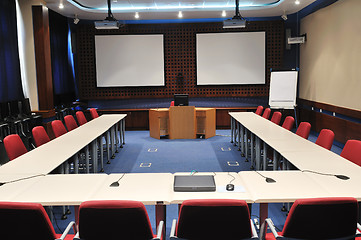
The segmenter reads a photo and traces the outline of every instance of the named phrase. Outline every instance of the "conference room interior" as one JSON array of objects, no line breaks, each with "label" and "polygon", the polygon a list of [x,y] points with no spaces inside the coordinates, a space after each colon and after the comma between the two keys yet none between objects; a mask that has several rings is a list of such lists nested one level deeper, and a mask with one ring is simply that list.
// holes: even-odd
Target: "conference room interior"
[{"label": "conference room interior", "polygon": [[[96,140],[104,149],[95,150],[89,145],[90,155],[97,153],[97,158],[104,164],[95,170],[91,163],[89,169],[100,174],[184,173],[194,175],[205,173],[216,176],[219,172],[230,175],[250,171],[272,171],[273,165],[257,167],[250,154],[246,156],[240,146],[242,139],[250,145],[245,147],[257,157],[257,149],[253,146],[258,139],[249,132],[247,137],[239,130],[248,127],[230,113],[256,112],[258,106],[263,106],[261,117],[265,109],[271,107],[269,121],[276,112],[281,112],[281,117],[277,124],[281,126],[289,115],[296,120],[290,132],[296,132],[301,123],[308,122],[311,126],[309,136],[304,138],[315,143],[322,129],[330,129],[335,134],[331,151],[340,156],[348,139],[361,141],[360,63],[361,49],[359,44],[361,40],[359,14],[361,7],[359,0],[300,0],[302,7],[291,13],[256,15],[241,4],[240,11],[246,20],[246,28],[223,28],[223,21],[234,16],[234,9],[227,9],[227,17],[187,18],[187,11],[183,11],[184,18],[162,19],[162,13],[152,19],[142,19],[142,11],[139,19],[133,19],[133,13],[113,12],[121,24],[120,29],[95,29],[93,19],[86,19],[83,10],[72,15],[58,7],[60,1],[20,0],[5,0],[0,3],[0,20],[6,25],[1,29],[0,48],[1,67],[0,76],[0,169],[10,162],[4,146],[5,136],[18,133],[28,152],[36,148],[31,129],[37,126],[43,126],[51,141],[57,137],[51,125],[54,120],[61,120],[69,133],[64,120],[65,116],[72,115],[78,126],[82,128],[75,112],[83,112],[88,123],[96,119],[89,109],[95,109],[99,116],[124,114],[124,121],[121,116],[111,130],[107,131]],[[176,94],[187,94],[190,107],[215,109],[215,136],[208,138],[201,132],[197,133],[195,139],[172,139],[166,134],[158,139],[152,138],[150,132],[150,110],[169,109]],[[270,92],[272,87],[271,80],[279,72],[297,72],[294,108],[272,108]],[[62,233],[70,221],[76,220],[75,208],[70,205],[70,214],[63,215],[68,206],[58,206],[47,209],[56,233]],[[268,204],[268,214],[279,231],[284,227],[291,204],[274,201]],[[173,219],[178,219],[179,204],[168,204],[166,208],[165,234],[169,239]],[[251,221],[256,220],[256,230],[260,233],[259,225],[262,203],[248,203]],[[145,204],[155,234],[158,210],[154,206]],[[118,134],[116,150],[108,150],[108,137],[114,139],[113,130]],[[287,44],[288,37],[304,37],[305,43]],[[79,175],[88,173],[84,161],[80,160]],[[267,1],[286,7],[296,1]],[[50,174],[63,174],[63,167],[53,169]],[[100,21],[106,17],[106,11],[95,15]],[[267,162],[271,163],[274,156],[269,149]],[[75,167],[71,161],[70,174],[75,174]],[[79,156],[84,157],[87,153],[83,148]],[[65,7],[77,8],[67,1]],[[288,170],[297,170],[297,166],[289,166]],[[219,54],[219,59],[212,59],[213,54]],[[285,164],[276,170],[285,170]],[[282,88],[276,93],[283,95]],[[121,81],[118,74],[124,74]],[[122,126],[126,130],[122,136]],[[258,7],[268,9],[266,5]]]}]

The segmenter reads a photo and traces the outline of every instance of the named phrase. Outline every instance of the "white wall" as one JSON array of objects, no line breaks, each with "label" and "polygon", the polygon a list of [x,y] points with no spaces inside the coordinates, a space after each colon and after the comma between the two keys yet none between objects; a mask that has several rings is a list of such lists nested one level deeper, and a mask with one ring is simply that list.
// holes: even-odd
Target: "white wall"
[{"label": "white wall", "polygon": [[307,42],[300,47],[300,70],[299,97],[308,100],[325,103],[338,106],[352,109],[361,110],[361,22],[360,18],[361,10],[361,0],[339,0],[333,4],[310,15],[302,19],[301,24],[301,34],[307,33]]},{"label": "white wall", "polygon": [[36,111],[38,108],[38,97],[37,86],[36,71],[35,58],[34,41],[33,30],[32,7],[34,5],[44,5],[42,0],[17,0],[17,11],[18,33],[19,50],[20,60],[21,73],[23,84],[24,95],[30,99],[31,109]]}]

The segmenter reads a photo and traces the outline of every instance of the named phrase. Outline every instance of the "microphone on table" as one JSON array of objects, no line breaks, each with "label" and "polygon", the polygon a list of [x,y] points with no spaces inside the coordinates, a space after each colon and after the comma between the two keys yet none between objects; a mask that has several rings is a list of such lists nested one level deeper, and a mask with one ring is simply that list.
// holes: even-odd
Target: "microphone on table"
[{"label": "microphone on table", "polygon": [[347,180],[351,178],[345,175],[335,174],[322,173],[310,170],[302,170],[302,172],[308,172],[322,175],[329,176],[333,176],[343,180]]},{"label": "microphone on table", "polygon": [[277,181],[272,178],[268,177],[267,177],[263,175],[257,171],[254,171],[257,173],[264,178],[265,178],[266,182],[269,183],[274,183]]},{"label": "microphone on table", "polygon": [[110,187],[118,187],[120,185],[119,182],[124,176],[126,174],[124,173],[118,180],[110,184]]},{"label": "microphone on table", "polygon": [[0,182],[0,186],[3,186],[1,185],[17,182],[23,180],[29,179],[40,176],[46,176],[46,174],[37,174],[39,175],[35,175],[31,176],[18,179],[13,180],[6,182]]}]

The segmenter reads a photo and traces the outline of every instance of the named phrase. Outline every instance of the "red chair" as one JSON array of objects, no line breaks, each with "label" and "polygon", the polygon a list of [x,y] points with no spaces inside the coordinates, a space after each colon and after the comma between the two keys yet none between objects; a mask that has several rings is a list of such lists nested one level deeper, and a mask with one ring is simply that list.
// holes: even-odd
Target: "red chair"
[{"label": "red chair", "polygon": [[79,208],[79,236],[81,239],[92,240],[98,240],[102,239],[106,240],[127,239],[161,239],[161,234],[163,230],[163,221],[159,225],[157,237],[154,235],[152,229],[147,212],[143,203],[137,201],[117,200],[106,200],[104,201],[87,201],[82,203]]},{"label": "red chair", "polygon": [[291,116],[287,116],[284,121],[282,125],[282,127],[288,130],[291,130],[293,128],[294,124],[294,118]]},{"label": "red chair", "polygon": [[10,161],[28,152],[28,151],[26,148],[19,135],[15,134],[13,134],[6,136],[4,139],[4,144],[6,152]]},{"label": "red chair", "polygon": [[329,150],[331,150],[331,148],[333,144],[334,136],[335,136],[333,131],[328,129],[322,129],[315,143],[318,145],[323,147]]},{"label": "red chair", "polygon": [[170,106],[174,106],[174,101],[171,101],[171,102]]},{"label": "red chair", "polygon": [[90,112],[92,119],[94,119],[98,117],[99,117],[99,116],[96,109],[95,108],[91,108],[90,111]]},{"label": "red chair", "polygon": [[259,105],[256,110],[255,114],[260,115],[262,114],[263,110],[263,106]]},{"label": "red chair", "polygon": [[43,126],[37,126],[32,129],[32,133],[33,137],[36,147],[38,147],[50,141],[50,139],[48,135]]},{"label": "red chair", "polygon": [[73,239],[74,235],[72,234],[68,234],[72,227],[75,234],[76,231],[75,222],[70,222],[63,234],[56,234],[53,227],[51,222],[45,210],[41,204],[35,203],[6,202],[5,202],[0,202],[0,225],[2,230],[1,233],[1,239],[7,240],[10,239],[18,240],[25,239],[48,240],[63,239],[68,240]]},{"label": "red chair", "polygon": [[265,223],[269,226],[272,232],[266,234],[266,240],[278,239],[283,237],[286,239],[354,239],[357,227],[358,204],[355,198],[340,197],[338,198],[326,198],[304,199],[296,200],[292,206],[285,223],[282,232],[277,232],[271,220],[268,218]]},{"label": "red chair", "polygon": [[311,128],[311,124],[307,122],[301,122],[298,127],[296,133],[298,135],[306,139],[308,139],[310,132]]},{"label": "red chair", "polygon": [[170,239],[175,239],[179,238],[184,239],[249,239],[258,236],[252,222],[250,219],[250,215],[247,203],[243,200],[223,199],[198,199],[196,200],[187,200],[182,203],[179,214],[178,223],[175,227],[176,220],[173,221],[170,237]]},{"label": "red chair", "polygon": [[57,137],[58,137],[66,133],[67,133],[67,131],[65,127],[61,121],[59,120],[53,120],[51,124],[53,132],[56,138]]},{"label": "red chair", "polygon": [[340,155],[341,156],[358,165],[361,166],[361,141],[357,140],[348,140],[345,145]]},{"label": "red chair", "polygon": [[73,116],[72,115],[68,115],[64,117],[65,124],[68,131],[70,132],[72,130],[76,129],[78,126]]},{"label": "red chair", "polygon": [[87,123],[87,119],[85,117],[84,113],[81,111],[77,111],[76,113],[76,117],[79,124],[79,125],[83,125],[83,124]]},{"label": "red chair", "polygon": [[280,122],[282,117],[282,113],[278,111],[277,111],[275,112],[274,112],[272,116],[271,121],[272,122],[278,125],[279,125]]},{"label": "red chair", "polygon": [[262,117],[266,119],[269,119],[271,111],[271,109],[270,108],[266,108],[263,113]]}]

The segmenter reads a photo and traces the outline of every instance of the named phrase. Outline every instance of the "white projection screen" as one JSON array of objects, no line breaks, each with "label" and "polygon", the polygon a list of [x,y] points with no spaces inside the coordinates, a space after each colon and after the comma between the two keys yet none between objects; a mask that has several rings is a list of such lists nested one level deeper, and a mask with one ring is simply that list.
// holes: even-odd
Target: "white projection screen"
[{"label": "white projection screen", "polygon": [[97,87],[118,87],[153,86],[164,86],[164,63],[163,40],[163,34],[158,34],[156,35],[96,35],[95,40]]},{"label": "white projection screen", "polygon": [[248,84],[265,84],[265,32],[234,32],[230,33],[207,33],[197,34],[196,38],[197,56],[197,85],[225,85]]}]

